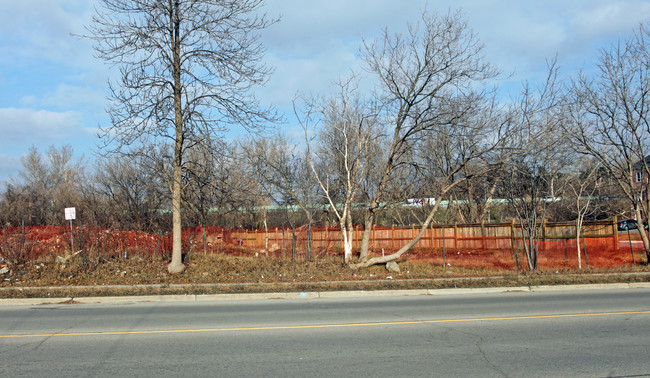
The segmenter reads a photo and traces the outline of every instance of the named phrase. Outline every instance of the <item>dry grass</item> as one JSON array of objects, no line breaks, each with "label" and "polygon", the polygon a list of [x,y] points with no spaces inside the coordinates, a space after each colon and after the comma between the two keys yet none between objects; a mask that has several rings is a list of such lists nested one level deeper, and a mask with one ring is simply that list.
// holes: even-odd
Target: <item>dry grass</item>
[{"label": "dry grass", "polygon": [[187,268],[183,274],[171,275],[166,270],[167,262],[159,257],[134,256],[128,259],[115,257],[106,258],[80,255],[70,258],[64,263],[57,263],[53,257],[45,257],[13,267],[0,284],[0,297],[67,297],[133,295],[245,293],[258,292],[281,292],[434,288],[463,287],[484,287],[613,282],[631,282],[650,281],[650,271],[647,266],[631,266],[603,269],[525,272],[476,268],[444,267],[425,263],[409,262],[400,262],[401,274],[391,274],[382,266],[374,266],[361,271],[353,272],[336,257],[322,257],[314,261],[294,262],[277,258],[260,257],[244,254],[236,256],[230,254],[216,255],[195,254],[186,260]]}]

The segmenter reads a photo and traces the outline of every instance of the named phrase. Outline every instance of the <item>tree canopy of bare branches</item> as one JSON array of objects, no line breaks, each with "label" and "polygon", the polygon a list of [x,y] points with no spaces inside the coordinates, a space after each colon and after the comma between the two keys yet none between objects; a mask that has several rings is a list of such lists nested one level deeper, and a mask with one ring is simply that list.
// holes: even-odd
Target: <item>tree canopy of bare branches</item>
[{"label": "tree canopy of bare branches", "polygon": [[[263,51],[258,32],[274,22],[258,12],[263,0],[103,0],[89,27],[90,36],[95,42],[96,55],[119,69],[119,81],[110,83],[110,97],[112,101],[109,110],[111,125],[102,130],[107,145],[113,151],[125,153],[134,145],[170,145],[173,151],[167,155],[171,169],[169,176],[173,217],[173,245],[172,260],[168,268],[171,273],[184,271],[181,250],[181,203],[183,187],[183,173],[188,167],[189,151],[201,144],[211,145],[210,140],[218,137],[232,125],[241,126],[250,131],[258,129],[267,121],[275,120],[275,115],[261,106],[252,93],[253,87],[265,83],[271,71],[261,63]],[[141,148],[134,150],[143,153],[153,151]]]},{"label": "tree canopy of bare branches", "polygon": [[[378,214],[388,202],[404,201],[403,195],[415,190],[415,184],[424,182],[421,177],[428,177],[426,191],[433,192],[438,200],[459,183],[469,178],[459,173],[473,161],[497,151],[508,123],[496,116],[496,107],[484,83],[498,74],[497,70],[483,60],[481,44],[458,12],[441,15],[425,12],[419,22],[409,25],[407,34],[392,34],[388,29],[375,41],[364,41],[360,54],[368,72],[379,82],[375,93],[364,100],[356,92],[356,86],[349,81],[343,82],[337,95],[324,101],[320,108],[312,106],[310,110],[318,109],[322,128],[316,135],[320,149],[310,156],[318,156],[329,170],[316,170],[317,164],[312,161],[314,175],[337,215],[343,234],[346,262],[351,262],[351,242],[346,242],[351,232],[351,209],[354,202],[363,203],[365,225],[360,248],[360,262],[349,265],[356,268],[397,259],[417,242],[432,219],[438,205],[428,214],[417,237],[395,253],[381,258],[368,259],[370,233]],[[471,175],[479,175],[493,168],[489,165],[484,165]],[[426,151],[418,157],[417,150]],[[441,153],[440,160],[433,156]]]},{"label": "tree canopy of bare branches", "polygon": [[[432,219],[437,207],[427,216],[417,237],[395,253],[385,257],[366,260],[371,225],[392,181],[395,177],[395,170],[409,165],[408,157],[416,142],[427,134],[436,139],[446,136],[469,136],[468,128],[474,128],[473,135],[483,135],[483,141],[499,140],[494,129],[480,128],[488,123],[470,123],[468,114],[488,97],[481,84],[488,79],[494,78],[499,72],[483,59],[482,52],[483,46],[464,20],[460,12],[438,15],[425,12],[420,22],[409,25],[407,34],[392,34],[386,29],[381,38],[373,42],[364,42],[362,56],[369,72],[379,79],[378,98],[381,111],[379,118],[388,140],[385,158],[379,166],[379,176],[374,192],[369,195],[369,203],[361,249],[361,263],[353,267],[367,266],[396,259],[413,246],[417,242]],[[467,155],[454,161],[454,167],[441,168],[448,171],[435,196],[438,200],[463,178],[453,174],[469,162],[487,152],[486,146],[466,151]],[[462,143],[465,139],[448,140],[452,145]]]},{"label": "tree canopy of bare branches", "polygon": [[[601,50],[597,74],[589,76],[582,71],[571,85],[571,100],[567,101],[570,118],[566,125],[568,135],[579,152],[593,156],[614,179],[633,210],[639,223],[648,224],[648,210],[650,210],[649,184],[650,164],[647,158],[650,154],[650,54],[650,32],[646,26],[641,25],[633,37]],[[640,226],[642,240],[647,254],[650,258],[650,242],[646,234]]]}]

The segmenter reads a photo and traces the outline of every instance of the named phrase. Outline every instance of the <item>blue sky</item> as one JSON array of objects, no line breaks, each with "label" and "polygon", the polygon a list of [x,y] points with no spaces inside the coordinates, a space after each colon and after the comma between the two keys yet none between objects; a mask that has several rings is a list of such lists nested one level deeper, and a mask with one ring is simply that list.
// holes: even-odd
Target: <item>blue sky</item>
[{"label": "blue sky", "polygon": [[[395,31],[404,30],[407,22],[417,20],[423,9],[445,13],[450,9],[462,8],[469,24],[485,45],[486,57],[502,70],[514,74],[500,84],[507,88],[515,88],[524,80],[537,81],[544,77],[545,60],[556,55],[564,73],[571,74],[581,67],[592,68],[599,50],[630,35],[640,22],[646,22],[650,14],[650,0],[551,0],[541,1],[501,0],[267,0],[265,8],[270,15],[283,17],[281,21],[263,32],[263,41],[267,49],[264,61],[276,69],[269,83],[255,93],[266,104],[275,106],[284,114],[290,126],[295,124],[290,104],[297,92],[325,93],[333,81],[360,67],[357,53],[362,38],[373,39],[384,26]],[[106,125],[106,83],[112,72],[105,63],[94,59],[91,42],[70,35],[83,33],[93,13],[96,0],[2,0],[0,4],[0,100],[0,184],[17,175],[21,158],[33,144],[43,153],[51,146],[72,145],[77,155],[91,160],[98,144],[98,125]]]}]

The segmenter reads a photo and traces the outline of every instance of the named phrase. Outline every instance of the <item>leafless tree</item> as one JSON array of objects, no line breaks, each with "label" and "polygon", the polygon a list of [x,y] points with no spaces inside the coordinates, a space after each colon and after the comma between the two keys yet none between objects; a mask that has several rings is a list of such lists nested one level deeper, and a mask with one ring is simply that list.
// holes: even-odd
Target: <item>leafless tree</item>
[{"label": "leafless tree", "polygon": [[[647,158],[650,153],[650,48],[649,44],[650,32],[646,25],[641,25],[631,38],[619,42],[608,49],[601,49],[598,65],[598,70],[595,75],[579,74],[572,84],[571,98],[567,102],[567,113],[572,116],[566,124],[566,132],[580,152],[593,156],[615,181],[632,208],[639,224],[647,225],[650,202],[648,177],[650,173],[650,162]],[[639,228],[646,254],[650,259],[650,242],[643,226]]]},{"label": "leafless tree", "polygon": [[[477,123],[470,113],[482,107],[494,110],[485,91],[476,89],[484,81],[497,75],[496,69],[483,61],[482,47],[458,12],[442,16],[425,12],[420,22],[410,26],[406,35],[391,34],[387,29],[376,42],[364,42],[361,54],[368,70],[379,82],[375,95],[363,101],[350,81],[343,82],[339,95],[325,99],[320,107],[310,106],[310,110],[316,109],[323,128],[317,135],[321,148],[315,153],[325,170],[317,171],[317,165],[312,161],[315,176],[338,218],[343,234],[345,260],[349,263],[352,253],[352,206],[355,202],[363,204],[365,226],[360,245],[360,263],[349,265],[356,268],[397,259],[417,242],[432,219],[438,206],[428,213],[419,236],[396,253],[380,259],[368,259],[371,230],[378,214],[388,202],[405,201],[418,179],[416,173],[430,169],[429,179],[436,168],[418,161],[415,152],[421,140],[441,141],[446,137],[452,138],[436,147],[460,145],[456,151],[470,148],[446,161],[459,165],[440,169],[449,171],[442,177],[451,180],[437,186],[442,196],[464,178],[457,173],[470,161],[486,154],[488,150],[495,150],[501,137],[498,128],[502,123],[483,120]],[[471,144],[485,141],[481,148]],[[471,135],[471,139],[458,139]]]},{"label": "leafless tree", "polygon": [[163,195],[165,189],[160,177],[155,175],[152,170],[143,165],[142,159],[136,160],[117,156],[111,158],[98,160],[94,179],[97,191],[106,203],[102,207],[102,201],[97,201],[96,205],[103,208],[104,212],[110,214],[112,218],[107,226],[118,227],[124,229],[133,229],[141,231],[151,231],[156,228],[158,212],[168,206],[167,196]]},{"label": "leafless tree", "polygon": [[126,152],[134,145],[172,144],[172,153],[167,154],[172,171],[170,183],[173,220],[173,241],[172,260],[167,269],[173,273],[183,272],[184,268],[181,251],[181,216],[183,184],[183,171],[187,167],[188,151],[209,140],[217,139],[231,125],[237,125],[251,131],[258,129],[265,121],[274,120],[274,114],[261,106],[251,92],[254,87],[265,82],[270,72],[260,61],[263,51],[257,33],[274,22],[258,12],[263,0],[101,0],[101,6],[88,29],[95,44],[96,56],[119,67],[120,76],[117,83],[110,83],[110,98],[112,102],[109,111],[112,125],[102,130],[107,145],[114,152]]},{"label": "leafless tree", "polygon": [[486,156],[488,152],[496,150],[503,135],[502,123],[491,117],[479,121],[470,114],[485,106],[493,110],[486,92],[482,88],[482,83],[496,76],[498,72],[482,58],[482,45],[458,12],[441,15],[425,12],[420,22],[410,25],[406,34],[392,34],[386,29],[381,38],[373,42],[363,42],[362,57],[369,72],[379,80],[377,99],[381,111],[377,117],[387,139],[381,163],[377,164],[379,174],[368,193],[368,205],[366,209],[366,224],[361,243],[361,263],[351,264],[353,269],[398,259],[420,239],[438,209],[439,201],[432,207],[416,237],[396,252],[384,257],[368,259],[368,251],[371,227],[396,177],[395,171],[413,164],[409,158],[416,143],[421,140],[434,141],[450,138],[451,148],[459,147],[452,155],[446,155],[448,165],[418,165],[429,170],[429,178],[442,172],[435,184],[437,188],[435,197],[439,199],[466,177],[460,177],[459,172],[471,161]]},{"label": "leafless tree", "polygon": [[[314,175],[337,217],[343,233],[345,261],[354,269],[397,259],[414,246],[422,236],[436,213],[442,198],[460,183],[494,170],[506,151],[504,143],[511,124],[501,113],[484,83],[497,75],[497,71],[483,59],[481,45],[458,12],[442,16],[425,12],[420,22],[409,26],[407,35],[391,34],[387,29],[376,42],[364,42],[361,54],[369,72],[379,81],[377,92],[367,100],[362,100],[352,82],[345,81],[337,95],[326,99],[318,106],[308,107],[307,116],[317,113],[322,127],[316,135],[320,148],[310,157],[317,156],[320,163],[311,162]],[[417,193],[436,193],[425,197],[436,197],[436,204],[428,209],[417,236],[393,254],[369,259],[370,235],[378,214],[388,204],[402,201]],[[355,203],[361,203],[365,225],[360,245],[360,262],[352,264],[352,210]],[[471,164],[484,159],[484,164]]]},{"label": "leafless tree", "polygon": [[[234,196],[228,188],[228,182],[224,178],[223,171],[231,170],[230,162],[233,154],[231,146],[220,141],[206,142],[197,146],[188,152],[187,162],[183,176],[184,189],[183,196],[183,202],[191,210],[186,218],[193,219],[195,224],[205,224],[210,212],[224,206],[224,191]],[[221,151],[218,155],[212,151]]]},{"label": "leafless tree", "polygon": [[80,207],[83,202],[83,187],[87,185],[86,166],[82,158],[74,158],[73,148],[69,145],[64,145],[60,147],[51,146],[44,155],[33,146],[21,160],[23,166],[19,173],[21,180],[13,180],[10,184],[6,194],[13,196],[12,203],[7,204],[10,208],[20,205],[21,209],[9,210],[22,219],[15,219],[14,221],[26,220],[29,224],[61,224],[64,207]]},{"label": "leafless tree", "polygon": [[512,134],[510,142],[517,153],[507,163],[502,183],[506,197],[514,211],[521,230],[521,236],[529,270],[537,269],[540,239],[548,205],[560,197],[557,186],[559,175],[569,161],[567,157],[567,147],[563,143],[565,139],[560,126],[564,120],[561,105],[562,95],[558,77],[559,73],[556,60],[548,62],[548,75],[545,82],[536,89],[525,83],[518,100],[513,102],[511,113],[514,123],[518,125],[516,133]]},{"label": "leafless tree", "polygon": [[[452,191],[451,195],[455,198],[463,199],[463,202],[458,203],[455,207],[457,208],[458,220],[461,223],[479,223],[490,220],[490,212],[494,204],[494,195],[500,183],[500,179],[498,175],[483,175],[485,176],[474,177],[459,184],[456,189]],[[480,170],[476,165],[482,163],[477,161],[463,168],[459,175],[464,176],[471,176],[473,172]],[[492,164],[489,162],[482,162],[485,164]]]},{"label": "leafless tree", "polygon": [[536,159],[515,159],[508,164],[503,171],[505,174],[502,181],[503,190],[509,202],[510,206],[514,211],[515,217],[519,227],[521,240],[529,270],[536,270],[539,253],[539,245],[542,235],[542,229],[548,209],[548,205],[557,197],[551,196],[551,182],[557,178],[557,171],[550,167],[538,156]]},{"label": "leafless tree", "polygon": [[[285,136],[279,134],[273,139],[264,138],[243,144],[244,153],[243,154],[250,169],[254,171],[261,180],[261,185],[267,189],[265,191],[274,202],[285,209],[287,219],[290,225],[294,239],[294,247],[297,236],[295,224],[292,213],[295,212],[295,207],[300,208],[307,221],[307,260],[311,259],[312,253],[311,240],[317,194],[305,156],[304,151],[300,151],[297,146],[291,145]],[[295,260],[295,249],[292,254]]]},{"label": "leafless tree", "polygon": [[[375,110],[359,96],[356,77],[352,76],[339,82],[337,86],[337,93],[331,96],[305,102],[306,109],[301,116],[297,110],[296,113],[305,129],[307,148],[307,163],[312,171],[313,177],[329,205],[330,212],[334,214],[340,226],[343,241],[344,259],[346,263],[351,262],[354,231],[352,213],[355,204],[362,198],[380,150],[377,141],[380,137],[373,110]],[[309,136],[310,127],[314,127],[318,122],[321,126],[314,137]]]},{"label": "leafless tree", "polygon": [[582,270],[582,251],[580,243],[584,220],[591,214],[598,210],[597,204],[601,202],[598,197],[598,195],[603,185],[604,178],[598,173],[601,173],[600,164],[592,158],[583,155],[581,158],[576,159],[568,172],[566,172],[566,181],[563,199],[571,209],[575,216],[576,233],[575,240],[578,263],[578,268]]}]

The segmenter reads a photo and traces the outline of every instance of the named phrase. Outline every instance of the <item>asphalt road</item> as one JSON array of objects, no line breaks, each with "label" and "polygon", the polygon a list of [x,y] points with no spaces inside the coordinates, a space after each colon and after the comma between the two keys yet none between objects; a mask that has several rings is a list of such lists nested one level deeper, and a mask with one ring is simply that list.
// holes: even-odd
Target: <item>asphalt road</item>
[{"label": "asphalt road", "polygon": [[398,376],[547,377],[551,376],[624,377],[650,376],[650,289],[520,292],[434,296],[393,296],[332,299],[328,298],[276,299],[246,301],[122,303],[111,304],[0,306],[0,376],[66,376],[193,376],[228,377],[290,376],[294,377],[327,376]]}]

